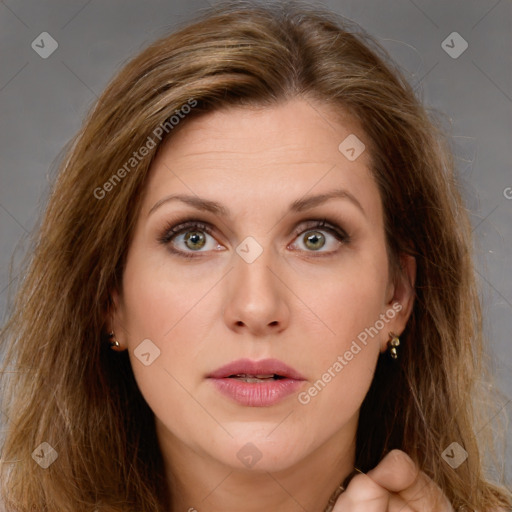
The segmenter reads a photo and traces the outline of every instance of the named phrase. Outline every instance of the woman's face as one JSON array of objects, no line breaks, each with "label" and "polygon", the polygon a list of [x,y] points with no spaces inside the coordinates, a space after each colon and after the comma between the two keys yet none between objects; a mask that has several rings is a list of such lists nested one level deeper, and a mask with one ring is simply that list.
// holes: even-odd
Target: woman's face
[{"label": "woman's face", "polygon": [[[155,413],[159,440],[166,453],[192,453],[231,467],[275,471],[293,466],[327,445],[353,447],[359,409],[371,382],[379,352],[385,350],[390,331],[402,333],[411,306],[410,287],[405,280],[392,282],[389,274],[380,195],[369,170],[369,155],[355,138],[365,143],[365,134],[351,118],[334,118],[326,106],[297,99],[273,108],[223,110],[192,119],[160,148],[149,175],[124,274],[122,290],[114,295],[117,308],[114,323],[117,339],[128,348],[134,374],[144,398]],[[244,365],[224,371],[214,379],[210,376],[221,367],[241,359],[257,362],[268,359],[279,360],[261,368]],[[229,374],[268,375],[275,373],[287,378],[250,381]],[[408,264],[410,279],[414,280],[413,264]]]}]

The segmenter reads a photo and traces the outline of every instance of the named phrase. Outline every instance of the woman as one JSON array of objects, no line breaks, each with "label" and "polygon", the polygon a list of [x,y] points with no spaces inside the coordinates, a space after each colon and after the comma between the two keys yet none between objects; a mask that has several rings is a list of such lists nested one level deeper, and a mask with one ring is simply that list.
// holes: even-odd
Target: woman
[{"label": "woman", "polygon": [[2,339],[8,343],[4,369],[17,368],[3,386],[9,426],[2,452],[2,496],[7,510],[97,511],[292,511],[505,510],[512,505],[510,492],[485,480],[471,402],[480,373],[481,325],[471,257],[470,225],[455,183],[452,160],[439,132],[397,70],[387,63],[377,45],[328,13],[291,3],[268,7],[250,3],[227,3],[211,9],[195,22],[154,43],[126,65],[107,88],[75,140],[52,192],[30,265]]}]

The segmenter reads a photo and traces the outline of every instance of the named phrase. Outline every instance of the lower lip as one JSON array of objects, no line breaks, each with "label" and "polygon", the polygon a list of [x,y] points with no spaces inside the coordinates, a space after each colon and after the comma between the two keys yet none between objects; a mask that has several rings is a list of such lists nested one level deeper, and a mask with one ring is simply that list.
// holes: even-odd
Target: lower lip
[{"label": "lower lip", "polygon": [[256,383],[243,382],[234,378],[212,378],[210,379],[221,393],[231,398],[238,403],[245,406],[258,407],[262,407],[274,405],[295,392],[300,388],[304,381],[288,378],[276,380],[269,380],[264,382]]}]

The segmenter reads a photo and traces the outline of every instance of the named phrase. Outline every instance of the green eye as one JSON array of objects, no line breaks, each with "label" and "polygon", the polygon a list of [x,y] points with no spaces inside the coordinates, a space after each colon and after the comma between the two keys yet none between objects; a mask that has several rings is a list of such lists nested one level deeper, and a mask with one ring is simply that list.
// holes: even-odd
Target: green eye
[{"label": "green eye", "polygon": [[[190,219],[176,225],[170,225],[158,239],[163,244],[168,246],[170,251],[177,255],[189,258],[199,257],[201,253],[207,253],[213,250],[219,250],[221,246],[212,242],[212,246],[208,250],[208,235],[214,240],[212,227],[208,224],[194,219]],[[296,239],[301,236],[300,241],[304,248],[298,249],[307,253],[317,253],[324,256],[333,255],[338,250],[321,250],[330,243],[326,233],[337,240],[338,244],[348,244],[350,240],[346,232],[334,224],[327,224],[325,219],[321,221],[317,220],[306,221],[306,227],[303,222],[294,232]]]},{"label": "green eye", "polygon": [[325,244],[325,238],[323,234],[319,231],[308,231],[309,234],[304,236],[303,239],[304,244],[312,250],[315,251],[321,249]]},{"label": "green eye", "polygon": [[184,241],[188,248],[195,250],[202,248],[206,243],[204,234],[200,231],[187,231],[185,236]]}]

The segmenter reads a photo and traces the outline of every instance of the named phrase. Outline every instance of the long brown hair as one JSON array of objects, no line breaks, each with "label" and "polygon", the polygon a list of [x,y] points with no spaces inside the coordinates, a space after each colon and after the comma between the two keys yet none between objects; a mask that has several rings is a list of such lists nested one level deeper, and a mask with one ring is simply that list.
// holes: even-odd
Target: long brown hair
[{"label": "long brown hair", "polygon": [[[209,9],[193,22],[151,45],[122,68],[106,89],[74,139],[63,162],[34,242],[9,320],[1,333],[5,353],[2,392],[8,427],[2,448],[1,495],[8,511],[130,511],[161,512],[169,509],[162,459],[155,436],[154,415],[138,390],[126,353],[112,353],[104,342],[110,292],[120,286],[125,260],[149,167],[162,141],[196,116],[228,106],[262,105],[270,107],[295,97],[330,105],[334,111],[350,113],[361,122],[370,150],[373,174],[382,196],[389,256],[397,269],[400,252],[414,255],[417,265],[415,306],[403,336],[400,363],[391,365],[384,356],[379,359],[373,383],[362,405],[356,445],[356,467],[367,472],[391,449],[402,448],[443,490],[455,507],[483,510],[512,505],[510,493],[486,480],[481,461],[476,428],[479,409],[471,407],[476,384],[481,377],[482,336],[480,307],[474,277],[470,223],[458,190],[453,160],[441,128],[416,97],[412,88],[377,43],[360,29],[329,12],[294,2],[266,6],[251,2],[227,2]],[[46,469],[39,467],[31,454],[45,441],[59,454],[57,460]],[[454,470],[440,455],[454,441],[468,452],[467,460]],[[145,157],[135,157],[133,153],[146,146]]]}]

